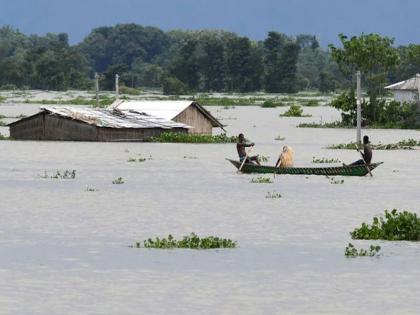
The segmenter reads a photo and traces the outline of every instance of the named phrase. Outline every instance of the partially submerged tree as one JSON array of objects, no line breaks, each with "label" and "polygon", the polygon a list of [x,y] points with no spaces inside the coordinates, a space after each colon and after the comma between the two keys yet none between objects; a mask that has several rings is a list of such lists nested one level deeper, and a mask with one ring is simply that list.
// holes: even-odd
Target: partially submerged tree
[{"label": "partially submerged tree", "polygon": [[362,33],[359,37],[354,36],[350,38],[342,34],[338,34],[343,47],[339,49],[333,45],[329,45],[333,59],[337,62],[344,75],[353,75],[357,70],[361,71],[367,86],[367,91],[370,101],[366,110],[367,118],[373,121],[377,121],[380,102],[377,101],[378,96],[382,96],[384,87],[387,82],[389,71],[393,69],[399,62],[399,57],[397,51],[392,45],[394,40],[390,38],[381,36],[377,34],[366,34]]}]

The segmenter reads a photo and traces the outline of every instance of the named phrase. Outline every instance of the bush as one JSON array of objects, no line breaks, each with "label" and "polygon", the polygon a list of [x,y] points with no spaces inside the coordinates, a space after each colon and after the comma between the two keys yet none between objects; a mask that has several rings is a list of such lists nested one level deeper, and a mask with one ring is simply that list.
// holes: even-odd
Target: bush
[{"label": "bush", "polygon": [[394,241],[404,240],[409,241],[420,241],[420,219],[418,218],[416,213],[406,211],[402,212],[398,212],[395,208],[391,212],[385,211],[385,217],[374,217],[371,226],[363,222],[361,227],[356,229],[352,232],[350,234],[353,239],[362,239],[367,240],[378,239]]},{"label": "bush", "polygon": [[168,77],[162,80],[162,84],[163,94],[166,95],[179,95],[186,94],[188,89],[187,90],[187,85],[178,79],[174,77]]},{"label": "bush", "polygon": [[[405,129],[418,127],[416,119],[417,104],[401,103],[394,101],[387,102],[385,99],[375,99],[372,101],[363,101],[362,106],[362,125],[381,128],[401,128]],[[331,106],[341,111],[342,121],[344,125],[356,126],[357,114],[357,105],[354,90],[348,92],[340,95],[331,102]]]},{"label": "bush", "polygon": [[282,117],[309,117],[312,115],[303,115],[303,110],[301,106],[297,105],[291,105],[290,108],[284,113],[279,115]]},{"label": "bush", "polygon": [[2,96],[0,96],[0,103],[1,103],[5,102],[6,98]]},{"label": "bush", "polygon": [[[154,240],[150,238],[143,241],[143,245],[145,248],[168,249],[178,248],[193,249],[204,249],[227,248],[235,248],[237,245],[236,241],[234,241],[227,239],[211,236],[203,238],[198,237],[195,233],[191,233],[190,235],[184,236],[182,240],[179,241],[173,238],[173,237],[170,233],[167,238],[155,238]],[[141,246],[140,242],[136,242],[134,247],[138,248],[142,247]]]},{"label": "bush", "polygon": [[119,88],[119,92],[122,94],[133,95],[139,95],[140,93],[140,91],[134,88],[131,88],[126,86],[122,86]]},{"label": "bush", "polygon": [[284,104],[282,102],[278,101],[277,102],[273,100],[267,100],[262,103],[261,107],[266,108],[274,108],[280,106],[284,106]]}]

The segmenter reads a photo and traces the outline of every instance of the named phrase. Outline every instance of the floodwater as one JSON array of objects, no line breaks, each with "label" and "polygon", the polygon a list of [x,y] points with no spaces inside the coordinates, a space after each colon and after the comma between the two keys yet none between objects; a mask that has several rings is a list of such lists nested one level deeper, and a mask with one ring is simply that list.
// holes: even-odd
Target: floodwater
[{"label": "floodwater", "polygon": [[[231,144],[198,145],[186,144],[38,142],[0,141],[0,314],[285,314],[418,314],[420,307],[420,244],[415,242],[352,241],[348,232],[387,209],[420,211],[420,151],[374,151],[374,160],[386,162],[373,172],[373,177],[344,177],[344,184],[331,184],[328,177],[277,175],[272,184],[254,184],[249,181],[257,175],[239,175],[225,158],[236,158],[235,146]],[[295,165],[310,166],[313,157],[337,158],[346,163],[359,158],[357,151],[323,149],[327,145],[355,140],[355,130],[299,129],[294,126],[301,121],[334,121],[340,116],[334,109],[323,107],[305,108],[312,118],[281,118],[277,116],[288,108],[237,107],[233,109],[209,107],[213,114],[224,119],[229,134],[243,133],[256,144],[252,152],[270,156],[269,163],[273,164],[283,145],[290,144],[296,152]],[[177,238],[193,232],[201,236],[213,235],[238,240],[238,249],[200,251],[194,250],[154,250],[129,248],[134,242],[171,233]],[[411,130],[366,130],[373,142],[389,143],[408,138],[420,139],[420,132]],[[380,244],[382,255],[378,258],[345,258],[343,249],[350,242],[365,249],[371,244]],[[44,179],[42,174],[74,169],[78,172],[74,180]],[[33,112],[35,108],[1,105],[0,114],[10,111]],[[267,192],[279,192],[281,199],[265,199]],[[144,162],[127,162],[128,158],[141,156],[149,159]],[[126,182],[120,186],[111,184],[119,176]],[[285,141],[273,140],[278,136],[286,137]]]}]

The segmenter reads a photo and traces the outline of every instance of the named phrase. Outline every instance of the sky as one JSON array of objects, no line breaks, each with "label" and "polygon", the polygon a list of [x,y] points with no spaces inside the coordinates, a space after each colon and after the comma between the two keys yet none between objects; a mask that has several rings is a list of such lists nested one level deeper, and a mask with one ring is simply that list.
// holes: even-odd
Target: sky
[{"label": "sky", "polygon": [[145,26],[155,26],[164,30],[181,29],[185,30],[206,29],[221,29],[238,33],[256,40],[264,39],[268,31],[276,31],[292,35],[304,33],[316,35],[323,46],[338,43],[338,34],[354,35],[373,32],[395,38],[396,44],[420,43],[420,25],[418,16],[420,12],[420,0],[249,0],[0,0],[0,26],[9,25],[18,29],[27,34],[39,34],[64,32],[69,34],[70,41],[73,45],[83,40],[93,28],[101,26],[110,26],[121,23],[136,23]]}]

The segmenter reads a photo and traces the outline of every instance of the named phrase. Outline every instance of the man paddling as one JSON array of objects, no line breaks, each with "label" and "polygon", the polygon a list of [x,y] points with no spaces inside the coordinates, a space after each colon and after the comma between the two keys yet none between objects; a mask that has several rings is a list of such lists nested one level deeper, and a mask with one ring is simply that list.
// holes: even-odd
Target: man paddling
[{"label": "man paddling", "polygon": [[370,143],[369,138],[366,134],[363,138],[363,152],[360,152],[362,156],[363,159],[358,160],[354,162],[351,164],[349,165],[362,165],[367,164],[365,165],[370,165],[372,158],[372,150],[370,146]]},{"label": "man paddling", "polygon": [[258,155],[252,156],[247,156],[246,149],[244,148],[249,147],[253,147],[254,145],[254,143],[247,144],[243,133],[240,133],[238,137],[238,142],[236,146],[239,157],[240,162],[244,162],[242,161],[246,158],[245,164],[246,163],[251,163],[255,162],[256,164],[260,165],[258,157]]}]

